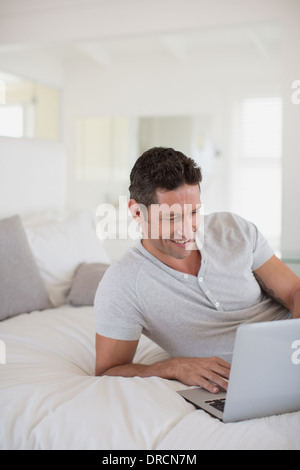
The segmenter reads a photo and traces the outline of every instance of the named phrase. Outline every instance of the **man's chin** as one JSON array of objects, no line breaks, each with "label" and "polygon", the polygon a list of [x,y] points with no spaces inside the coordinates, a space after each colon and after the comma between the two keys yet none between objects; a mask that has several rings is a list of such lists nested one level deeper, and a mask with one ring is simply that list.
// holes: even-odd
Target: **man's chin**
[{"label": "man's chin", "polygon": [[[198,249],[195,241],[189,241],[189,243],[183,244],[176,243],[174,240],[168,239],[145,239],[144,245],[147,249],[147,245],[149,244],[148,249],[152,254],[156,254],[151,250],[151,246],[156,250],[161,253],[174,259],[183,260],[189,257],[192,251],[197,251]],[[155,255],[159,258],[159,256]]]},{"label": "man's chin", "polygon": [[196,250],[197,250],[197,247],[195,241],[188,241],[185,243],[176,242],[175,240],[168,240],[168,246],[170,247],[170,251],[172,251],[172,256],[176,258],[177,259],[184,259],[188,257],[191,253],[191,251]]}]

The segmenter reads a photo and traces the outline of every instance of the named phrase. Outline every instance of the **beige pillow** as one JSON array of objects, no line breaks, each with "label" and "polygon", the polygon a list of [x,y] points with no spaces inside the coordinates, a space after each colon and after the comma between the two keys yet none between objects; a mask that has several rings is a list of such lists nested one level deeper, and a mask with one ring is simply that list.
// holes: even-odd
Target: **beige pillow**
[{"label": "beige pillow", "polygon": [[42,310],[52,308],[52,305],[27,240],[26,234],[19,216],[15,216],[7,219],[0,220],[0,320],[36,310]]},{"label": "beige pillow", "polygon": [[68,297],[68,303],[74,306],[94,306],[94,301],[95,295],[99,284],[105,272],[109,266],[108,264],[98,263],[82,263],[77,269],[73,281],[71,290]]},{"label": "beige pillow", "polygon": [[30,247],[34,255],[35,259],[51,301],[56,308],[67,303],[67,297],[72,285],[72,281],[77,268],[81,263],[109,263],[110,261],[104,249],[102,242],[98,239],[92,213],[88,211],[81,211],[70,214],[65,220],[51,220],[37,224],[33,227],[27,227],[26,232]]}]

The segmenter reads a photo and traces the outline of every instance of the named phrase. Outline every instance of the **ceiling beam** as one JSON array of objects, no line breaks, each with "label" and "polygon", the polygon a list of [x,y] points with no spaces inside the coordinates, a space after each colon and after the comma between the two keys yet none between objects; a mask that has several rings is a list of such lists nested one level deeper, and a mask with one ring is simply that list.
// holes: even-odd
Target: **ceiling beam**
[{"label": "ceiling beam", "polygon": [[185,44],[184,43],[183,38],[179,36],[175,37],[176,36],[168,36],[164,35],[166,36],[161,36],[160,41],[165,49],[174,57],[178,60],[181,61],[185,61],[188,57],[188,52]]},{"label": "ceiling beam", "polygon": [[251,43],[255,48],[263,59],[266,60],[270,60],[270,53],[266,44],[258,34],[253,28],[246,28],[246,34],[249,39]]},{"label": "ceiling beam", "polygon": [[105,48],[102,44],[95,42],[82,42],[84,43],[79,43],[76,45],[77,49],[88,57],[100,64],[102,66],[106,68],[110,66],[111,64],[111,56],[107,48]]}]

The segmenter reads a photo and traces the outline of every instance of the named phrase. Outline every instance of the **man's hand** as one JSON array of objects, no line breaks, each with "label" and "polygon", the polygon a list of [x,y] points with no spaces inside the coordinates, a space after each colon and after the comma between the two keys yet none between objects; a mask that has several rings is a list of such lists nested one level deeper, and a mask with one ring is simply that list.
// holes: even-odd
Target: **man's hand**
[{"label": "man's hand", "polygon": [[139,341],[121,341],[103,337],[97,334],[96,337],[96,376],[104,376],[143,377],[143,378],[155,376],[167,379],[177,380],[187,385],[200,386],[212,393],[219,393],[219,386],[227,391],[227,383],[230,373],[230,364],[221,359],[216,357],[208,358],[187,358],[183,357],[173,358],[150,365],[136,364],[132,363],[137,347]]},{"label": "man's hand", "polygon": [[219,393],[219,386],[227,391],[229,377],[230,373],[231,365],[225,361],[217,357],[213,357],[209,358],[176,358],[172,360],[174,365],[174,374],[179,381],[187,385],[193,385],[200,386],[212,393]]}]

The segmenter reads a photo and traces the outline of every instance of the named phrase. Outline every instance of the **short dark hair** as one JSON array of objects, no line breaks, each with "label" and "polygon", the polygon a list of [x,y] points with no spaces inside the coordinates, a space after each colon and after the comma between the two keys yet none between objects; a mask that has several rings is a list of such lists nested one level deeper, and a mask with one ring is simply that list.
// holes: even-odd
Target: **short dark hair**
[{"label": "short dark hair", "polygon": [[156,196],[156,190],[159,189],[169,191],[177,189],[185,184],[192,185],[200,184],[202,180],[202,175],[201,170],[194,160],[186,156],[182,153],[171,148],[155,147],[145,152],[136,162],[130,174],[130,185],[129,189],[130,195],[130,199],[135,199],[138,203],[147,206],[157,203]]}]

